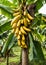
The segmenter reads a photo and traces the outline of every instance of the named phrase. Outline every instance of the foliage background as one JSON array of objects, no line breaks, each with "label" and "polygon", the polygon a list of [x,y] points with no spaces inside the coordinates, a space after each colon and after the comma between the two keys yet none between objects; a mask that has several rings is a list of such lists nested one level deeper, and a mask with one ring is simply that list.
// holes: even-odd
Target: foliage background
[{"label": "foliage background", "polygon": [[[36,59],[39,58],[41,61],[43,58],[44,57],[46,58],[46,22],[41,19],[42,15],[38,13],[38,11],[43,5],[44,4],[46,3],[46,0],[27,0],[26,3],[29,4],[35,3],[37,5],[35,11],[35,15],[34,22],[32,24],[32,28],[31,26],[32,30],[32,33],[29,34],[30,42],[30,47],[29,56],[30,62],[32,59]],[[0,0],[0,39],[2,42],[0,42],[0,46],[4,46],[3,47],[1,50],[1,53],[4,54],[7,52],[5,51],[12,49],[14,46],[14,44],[16,48],[17,43],[17,39],[12,35],[15,35],[11,33],[11,29],[12,29],[10,24],[12,19],[13,19],[13,14],[12,16],[13,12],[13,8],[14,10],[17,6],[18,8],[18,0]],[[3,42],[3,45],[1,43]],[[42,55],[44,54],[44,56]],[[38,43],[38,41],[39,41],[39,42]],[[34,45],[34,43],[35,43],[35,44]],[[37,43],[39,44],[36,44]],[[40,49],[37,49],[38,48]],[[40,50],[41,50],[41,51],[40,52]],[[32,52],[32,53],[31,54],[31,52]]]}]

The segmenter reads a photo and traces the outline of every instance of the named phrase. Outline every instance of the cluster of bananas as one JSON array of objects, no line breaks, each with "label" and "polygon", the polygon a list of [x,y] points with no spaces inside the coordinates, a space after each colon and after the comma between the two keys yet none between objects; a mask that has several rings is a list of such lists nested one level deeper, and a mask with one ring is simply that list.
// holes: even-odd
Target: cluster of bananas
[{"label": "cluster of bananas", "polygon": [[13,15],[14,17],[11,23],[12,28],[13,28],[12,32],[14,32],[16,37],[17,37],[18,41],[18,45],[19,45],[24,48],[27,48],[26,39],[26,35],[29,34],[27,33],[31,31],[29,27],[31,23],[31,20],[33,20],[33,17],[31,16],[30,15],[27,11],[24,11],[23,13],[18,9],[16,9]]}]

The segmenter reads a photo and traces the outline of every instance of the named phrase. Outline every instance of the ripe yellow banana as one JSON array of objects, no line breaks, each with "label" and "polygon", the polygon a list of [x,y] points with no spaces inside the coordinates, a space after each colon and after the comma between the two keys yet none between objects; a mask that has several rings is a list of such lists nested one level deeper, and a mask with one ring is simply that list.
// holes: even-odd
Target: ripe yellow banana
[{"label": "ripe yellow banana", "polygon": [[27,12],[27,17],[31,20],[33,20],[33,17],[28,13]]},{"label": "ripe yellow banana", "polygon": [[15,30],[16,26],[16,24],[15,22],[12,26],[12,28],[14,28]]},{"label": "ripe yellow banana", "polygon": [[30,21],[27,17],[26,19],[29,24],[30,22]]},{"label": "ripe yellow banana", "polygon": [[23,28],[23,29],[28,32],[32,31],[30,29],[25,27],[24,25]]},{"label": "ripe yellow banana", "polygon": [[14,33],[15,31],[15,29],[12,29],[11,32]]},{"label": "ripe yellow banana", "polygon": [[21,31],[19,31],[19,35],[22,35]]},{"label": "ripe yellow banana", "polygon": [[21,24],[21,20],[19,20],[17,24],[17,26],[18,28]]},{"label": "ripe yellow banana", "polygon": [[25,10],[24,12],[24,16],[26,16],[27,12]]},{"label": "ripe yellow banana", "polygon": [[21,47],[23,48],[27,48],[27,45],[25,43],[24,47],[22,44]]},{"label": "ripe yellow banana", "polygon": [[21,45],[21,49],[22,48],[25,46]]},{"label": "ripe yellow banana", "polygon": [[16,28],[15,34],[18,34],[19,32],[19,28]]},{"label": "ripe yellow banana", "polygon": [[21,41],[22,46],[26,45],[25,44],[25,41]]},{"label": "ripe yellow banana", "polygon": [[19,34],[17,37],[17,38],[19,41],[21,37],[20,36]]},{"label": "ripe yellow banana", "polygon": [[17,36],[19,35],[15,33],[16,34],[14,34],[16,38]]},{"label": "ripe yellow banana", "polygon": [[23,34],[22,36],[22,40],[24,41],[25,40],[25,36]]},{"label": "ripe yellow banana", "polygon": [[23,34],[27,34],[24,30],[22,26],[20,29],[22,33]]},{"label": "ripe yellow banana", "polygon": [[16,12],[18,13],[14,13],[13,16],[17,16],[20,15],[20,12]]},{"label": "ripe yellow banana", "polygon": [[19,39],[18,41],[18,45],[20,46],[21,45],[21,41]]},{"label": "ripe yellow banana", "polygon": [[21,15],[17,15],[19,16],[14,17],[11,23],[12,26],[13,24],[18,22],[21,17]]},{"label": "ripe yellow banana", "polygon": [[13,9],[14,12],[19,12],[20,10],[20,8],[16,8],[18,9]]},{"label": "ripe yellow banana", "polygon": [[26,18],[24,18],[24,26],[28,26],[28,24]]},{"label": "ripe yellow banana", "polygon": [[24,19],[22,19],[21,22],[22,25],[24,23]]},{"label": "ripe yellow banana", "polygon": [[27,48],[27,45],[25,44],[24,48]]}]

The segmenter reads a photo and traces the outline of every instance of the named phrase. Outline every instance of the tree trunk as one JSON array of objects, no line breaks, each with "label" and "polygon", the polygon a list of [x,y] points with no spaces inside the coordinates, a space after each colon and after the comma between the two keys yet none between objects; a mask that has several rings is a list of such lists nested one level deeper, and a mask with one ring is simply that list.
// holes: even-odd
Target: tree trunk
[{"label": "tree trunk", "polygon": [[29,38],[27,34],[26,38],[27,48],[22,48],[22,65],[29,65],[29,61],[28,57],[29,51],[28,44],[29,46]]},{"label": "tree trunk", "polygon": [[6,65],[9,65],[9,50],[6,55]]},{"label": "tree trunk", "polygon": [[9,65],[9,56],[7,54],[7,65]]},{"label": "tree trunk", "polygon": [[29,61],[28,58],[28,48],[26,49],[22,48],[22,65],[29,65],[28,62]]}]

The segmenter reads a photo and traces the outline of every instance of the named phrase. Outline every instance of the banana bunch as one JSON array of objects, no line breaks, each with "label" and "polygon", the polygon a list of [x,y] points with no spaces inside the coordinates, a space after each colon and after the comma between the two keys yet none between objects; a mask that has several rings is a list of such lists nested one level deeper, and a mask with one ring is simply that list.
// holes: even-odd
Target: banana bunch
[{"label": "banana bunch", "polygon": [[31,22],[33,19],[32,15],[31,17],[30,14],[26,11],[23,12],[23,13],[19,10],[21,9],[17,9],[17,11],[16,9],[13,15],[14,17],[11,23],[12,29],[12,33],[15,33],[16,38],[17,36],[18,41],[18,45],[22,47],[23,48],[27,48],[26,39],[26,35],[29,34],[27,33],[31,31],[29,27],[31,23]]}]

